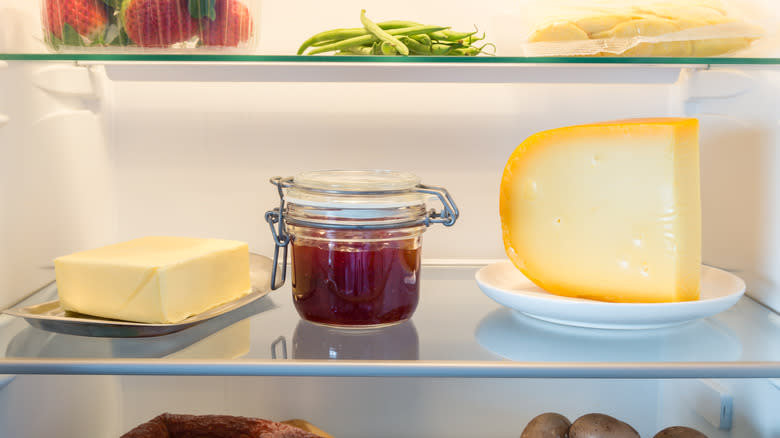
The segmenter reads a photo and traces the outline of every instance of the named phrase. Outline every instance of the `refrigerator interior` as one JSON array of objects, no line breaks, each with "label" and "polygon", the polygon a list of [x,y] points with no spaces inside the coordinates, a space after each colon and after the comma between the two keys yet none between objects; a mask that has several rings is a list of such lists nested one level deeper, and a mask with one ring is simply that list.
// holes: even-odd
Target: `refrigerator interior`
[{"label": "refrigerator interior", "polygon": [[[738,437],[776,437],[780,431],[776,421],[777,389],[756,380],[722,380],[702,382],[698,380],[502,379],[476,379],[260,377],[196,377],[21,376],[4,390],[4,400],[11,396],[15,402],[3,406],[4,421],[3,432],[6,436],[118,436],[164,412],[238,415],[276,419],[303,418],[336,437],[390,436],[461,437],[518,437],[531,418],[544,412],[558,412],[573,420],[592,411],[606,413],[631,425],[643,436],[652,436],[665,427],[683,425],[695,428],[713,438]],[[712,405],[695,400],[714,386],[723,391],[734,410],[728,430],[719,429],[721,413]],[[29,389],[41,386],[51,393],[65,394],[80,403],[63,403],[61,397],[48,397]],[[46,421],[37,421],[31,412],[46,413]],[[24,417],[14,421],[12,415]]]},{"label": "refrigerator interior", "polygon": [[[414,172],[426,183],[448,188],[462,213],[454,228],[433,227],[424,234],[423,259],[431,262],[476,263],[505,258],[498,214],[498,187],[503,166],[515,147],[533,132],[569,125],[635,117],[688,116],[701,120],[703,263],[733,272],[747,281],[749,297],[780,312],[780,71],[776,66],[437,65],[433,66],[367,65],[363,66],[217,63],[189,65],[122,62],[0,61],[0,308],[8,308],[53,279],[52,258],[79,250],[151,234],[227,238],[249,242],[251,251],[270,256],[274,246],[263,214],[278,205],[278,196],[268,177],[329,168],[389,168]],[[705,430],[710,437],[780,437],[780,389],[768,379],[671,380],[270,377],[18,376],[0,389],[0,436],[115,436],[162,412],[220,413],[282,419],[303,417],[336,436],[518,436],[528,420],[538,413],[557,410],[573,419],[587,412],[606,412],[633,425],[644,437],[675,423]],[[260,51],[273,54],[294,51],[301,37],[331,26],[354,26],[361,6],[377,17],[436,21],[467,29],[477,20],[486,28],[519,8],[512,2],[466,3],[436,2],[297,4],[266,0],[260,9]],[[36,1],[0,3],[0,51],[43,52]],[[726,393],[735,407],[730,429],[719,423],[721,395]]]}]

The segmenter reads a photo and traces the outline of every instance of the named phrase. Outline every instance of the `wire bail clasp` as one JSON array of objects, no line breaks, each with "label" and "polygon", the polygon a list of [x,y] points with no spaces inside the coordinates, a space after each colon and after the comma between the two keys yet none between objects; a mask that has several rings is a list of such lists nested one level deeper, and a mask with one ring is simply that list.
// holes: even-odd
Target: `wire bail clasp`
[{"label": "wire bail clasp", "polygon": [[[284,198],[283,189],[289,186],[291,178],[275,177],[271,177],[270,183],[277,186],[278,193],[280,198],[280,207],[266,212],[265,219],[269,225],[275,243],[271,277],[271,290],[275,290],[281,287],[286,280],[288,247],[290,240],[290,236],[286,228],[284,218],[285,203]],[[280,248],[283,249],[283,257],[282,264],[281,281],[277,284],[277,276]]]},{"label": "wire bail clasp", "polygon": [[428,227],[432,224],[439,223],[448,227],[454,225],[459,215],[459,211],[454,201],[447,190],[443,187],[431,186],[420,184],[416,186],[415,191],[422,193],[435,195],[442,204],[443,209],[440,213],[433,209],[427,212],[423,223]]}]

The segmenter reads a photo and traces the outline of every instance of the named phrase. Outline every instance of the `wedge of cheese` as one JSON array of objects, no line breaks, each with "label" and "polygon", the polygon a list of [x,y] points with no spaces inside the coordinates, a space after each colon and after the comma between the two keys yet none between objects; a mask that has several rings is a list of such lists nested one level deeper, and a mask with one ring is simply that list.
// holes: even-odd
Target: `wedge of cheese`
[{"label": "wedge of cheese", "polygon": [[534,283],[552,294],[616,302],[669,302],[698,300],[700,290],[701,238],[701,213],[699,168],[698,120],[668,118],[632,120],[568,127],[538,133],[530,137],[513,152],[504,169],[500,190],[500,215],[506,253],[518,269]]},{"label": "wedge of cheese", "polygon": [[238,298],[251,292],[248,244],[236,241],[177,237],[151,236],[80,252],[57,258],[54,262],[59,299],[64,310],[113,319],[151,323],[177,323],[189,317]]}]

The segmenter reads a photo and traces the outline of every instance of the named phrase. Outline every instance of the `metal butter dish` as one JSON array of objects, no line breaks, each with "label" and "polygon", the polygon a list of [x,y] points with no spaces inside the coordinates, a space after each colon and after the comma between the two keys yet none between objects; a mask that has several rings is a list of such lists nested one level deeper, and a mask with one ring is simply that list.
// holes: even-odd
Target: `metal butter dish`
[{"label": "metal butter dish", "polygon": [[66,311],[60,306],[59,299],[39,304],[6,310],[3,313],[25,319],[33,327],[53,332],[83,336],[124,338],[161,336],[177,332],[242,308],[268,294],[271,290],[270,285],[271,259],[255,254],[250,254],[250,273],[252,288],[252,292],[233,301],[221,305],[199,314],[190,317],[178,323],[166,324],[143,323],[108,319]]}]

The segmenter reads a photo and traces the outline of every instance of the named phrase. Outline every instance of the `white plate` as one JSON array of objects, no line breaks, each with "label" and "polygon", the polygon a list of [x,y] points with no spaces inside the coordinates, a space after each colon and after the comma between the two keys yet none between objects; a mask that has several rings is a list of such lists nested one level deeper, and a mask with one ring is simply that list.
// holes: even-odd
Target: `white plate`
[{"label": "white plate", "polygon": [[746,287],[743,280],[729,272],[706,266],[701,267],[701,292],[699,301],[667,303],[616,303],[566,297],[550,294],[537,286],[523,275],[509,260],[489,265],[479,270],[475,276],[480,289],[488,296],[497,302],[514,310],[535,318],[559,324],[583,327],[607,329],[644,329],[661,327],[679,324],[713,315],[730,308],[743,296]]}]

